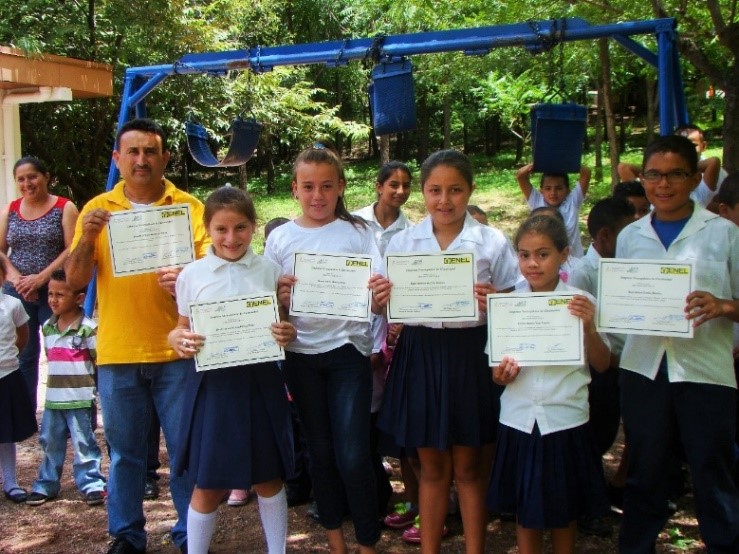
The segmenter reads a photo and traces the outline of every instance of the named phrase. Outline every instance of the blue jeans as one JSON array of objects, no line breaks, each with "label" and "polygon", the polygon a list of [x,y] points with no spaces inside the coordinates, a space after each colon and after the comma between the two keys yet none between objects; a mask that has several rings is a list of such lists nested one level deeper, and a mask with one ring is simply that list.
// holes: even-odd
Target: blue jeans
[{"label": "blue jeans", "polygon": [[48,289],[45,285],[38,290],[38,300],[29,303],[20,296],[12,285],[6,283],[3,287],[3,292],[21,300],[23,307],[28,315],[29,340],[24,348],[19,354],[19,368],[28,388],[35,414],[37,407],[37,393],[39,374],[39,360],[41,349],[40,327],[51,317],[52,312],[48,304]]},{"label": "blue jeans", "polygon": [[[190,361],[178,360],[164,363],[151,363],[100,365],[98,375],[98,388],[101,402],[105,435],[110,448],[111,462],[108,483],[108,511],[109,533],[116,538],[123,538],[140,550],[146,547],[145,519],[143,511],[143,499],[147,466],[147,434],[153,405],[158,414],[164,434],[171,467],[175,464],[181,407]],[[186,542],[186,520],[192,485],[188,477],[170,475],[169,487],[178,518],[171,532],[174,543],[179,547]]]},{"label": "blue jeans", "polygon": [[38,479],[33,484],[32,491],[52,497],[58,496],[60,489],[60,481],[67,448],[67,429],[71,438],[74,451],[73,474],[77,488],[84,494],[94,491],[103,491],[105,487],[105,480],[100,470],[101,460],[101,453],[92,430],[91,408],[61,409],[52,409],[46,408],[43,414],[40,437],[40,443],[44,452],[44,457],[40,467]]},{"label": "blue jeans", "polygon": [[310,458],[310,475],[322,525],[329,530],[340,528],[347,502],[353,520],[357,543],[367,546],[374,545],[380,538],[377,495],[370,451],[370,417],[372,377],[369,359],[356,350],[352,345],[345,345],[329,352],[310,355],[287,352],[284,367],[286,371],[289,389],[295,401],[305,432]]}]

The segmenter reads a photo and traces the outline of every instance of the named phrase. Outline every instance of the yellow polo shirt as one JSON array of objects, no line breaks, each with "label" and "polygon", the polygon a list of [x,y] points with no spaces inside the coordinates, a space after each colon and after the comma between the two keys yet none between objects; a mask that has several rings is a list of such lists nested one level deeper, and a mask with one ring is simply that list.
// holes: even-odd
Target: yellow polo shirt
[{"label": "yellow polo shirt", "polygon": [[[168,332],[174,328],[178,319],[176,302],[171,295],[159,286],[155,273],[118,277],[113,276],[107,227],[99,235],[95,244],[94,257],[97,269],[97,287],[98,325],[97,346],[98,364],[148,363],[172,361],[179,358],[167,341]],[[152,204],[156,206],[182,204],[190,204],[194,246],[196,259],[204,256],[210,243],[203,221],[203,204],[196,198],[176,188],[174,184],[164,178],[165,191],[162,198]],[[75,249],[82,235],[82,221],[87,212],[99,208],[112,212],[132,209],[131,202],[124,196],[122,180],[110,191],[99,195],[89,201],[82,210],[78,219],[71,250]]]}]

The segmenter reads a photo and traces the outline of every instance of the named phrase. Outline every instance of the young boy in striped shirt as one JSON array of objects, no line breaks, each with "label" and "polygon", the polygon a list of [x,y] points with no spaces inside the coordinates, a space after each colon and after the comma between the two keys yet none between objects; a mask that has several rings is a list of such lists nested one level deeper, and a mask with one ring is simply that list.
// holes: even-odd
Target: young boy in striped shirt
[{"label": "young boy in striped shirt", "polygon": [[84,290],[74,291],[67,285],[64,270],[57,270],[51,276],[48,286],[48,303],[54,315],[42,326],[45,350],[48,361],[48,373],[45,406],[41,427],[40,441],[44,454],[37,479],[27,500],[28,505],[39,505],[58,496],[60,488],[60,479],[67,448],[67,435],[71,438],[74,451],[73,474],[76,485],[85,498],[86,503],[91,506],[102,504],[105,498],[105,480],[100,471],[101,453],[95,438],[91,418],[95,387],[95,339],[97,323],[85,316],[81,307],[85,294]]}]

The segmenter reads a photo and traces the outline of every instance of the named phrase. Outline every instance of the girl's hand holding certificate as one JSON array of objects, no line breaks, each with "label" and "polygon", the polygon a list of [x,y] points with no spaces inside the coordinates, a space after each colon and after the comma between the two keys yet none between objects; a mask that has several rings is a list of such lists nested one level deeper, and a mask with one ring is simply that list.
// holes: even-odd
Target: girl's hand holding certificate
[{"label": "girl's hand holding certificate", "polygon": [[297,338],[297,331],[294,325],[287,321],[279,321],[281,322],[271,324],[271,333],[278,345],[284,348],[286,346]]},{"label": "girl's hand holding certificate", "polygon": [[499,385],[507,385],[515,380],[515,379],[520,372],[520,367],[514,358],[508,356],[504,356],[498,365],[492,368],[492,377],[494,382]]},{"label": "girl's hand holding certificate", "polygon": [[206,337],[193,332],[186,328],[177,327],[168,334],[168,341],[180,358],[187,359],[193,358],[202,347]]}]

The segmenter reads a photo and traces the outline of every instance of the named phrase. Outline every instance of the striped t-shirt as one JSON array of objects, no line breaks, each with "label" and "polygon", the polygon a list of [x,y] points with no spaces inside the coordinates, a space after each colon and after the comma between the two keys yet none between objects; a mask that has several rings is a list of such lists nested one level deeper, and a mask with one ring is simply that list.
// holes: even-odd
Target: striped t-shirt
[{"label": "striped t-shirt", "polygon": [[71,409],[91,407],[94,398],[95,386],[95,351],[97,323],[83,315],[65,330],[61,333],[57,325],[58,316],[54,315],[43,326],[44,345],[48,362],[48,375],[45,407],[53,409]]}]

